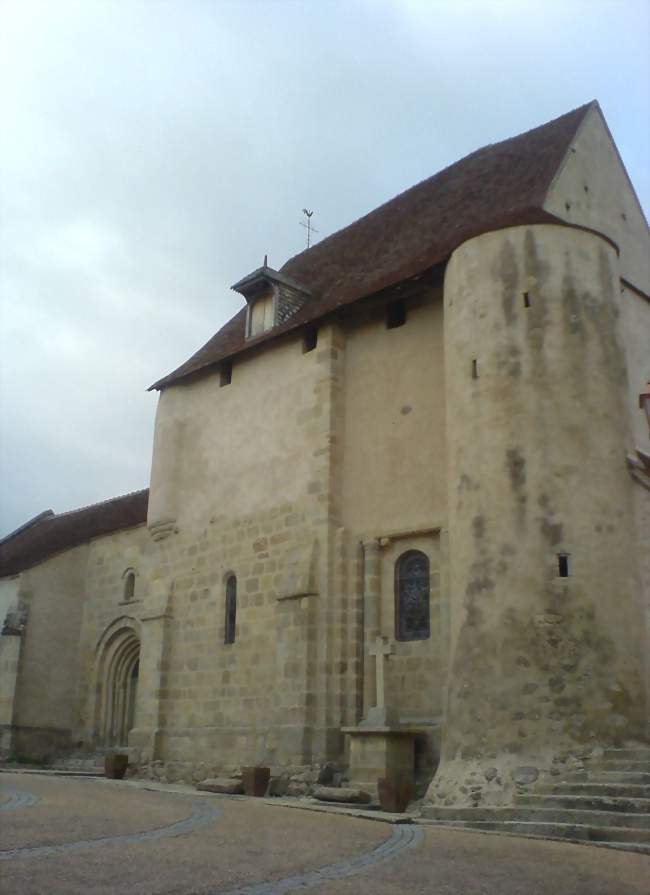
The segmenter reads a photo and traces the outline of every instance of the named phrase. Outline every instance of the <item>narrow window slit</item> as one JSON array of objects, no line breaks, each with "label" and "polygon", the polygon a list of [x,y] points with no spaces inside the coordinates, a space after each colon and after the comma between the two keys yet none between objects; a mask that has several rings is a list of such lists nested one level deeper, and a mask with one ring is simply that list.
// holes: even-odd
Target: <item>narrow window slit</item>
[{"label": "narrow window slit", "polygon": [[477,359],[472,359],[472,364],[471,368],[472,372],[471,374],[473,379],[478,379],[478,363]]},{"label": "narrow window slit", "polygon": [[305,330],[303,337],[303,353],[307,353],[313,350],[317,347],[318,331],[316,327],[310,327]]},{"label": "narrow window slit", "polygon": [[558,554],[558,571],[559,577],[565,578],[569,576],[569,554]]},{"label": "narrow window slit", "polygon": [[523,297],[524,307],[526,308],[530,308],[531,304],[531,302],[529,292],[525,292],[523,293]]},{"label": "narrow window slit", "polygon": [[227,361],[222,363],[220,369],[220,386],[222,387],[231,384],[232,380],[232,361]]},{"label": "narrow window slit", "polygon": [[234,644],[236,636],[236,606],[237,600],[236,596],[237,588],[237,583],[235,575],[230,574],[226,580],[225,620],[224,644]]},{"label": "narrow window slit", "polygon": [[386,307],[386,328],[390,329],[399,327],[405,324],[406,320],[406,307],[403,300],[398,300],[388,304]]}]

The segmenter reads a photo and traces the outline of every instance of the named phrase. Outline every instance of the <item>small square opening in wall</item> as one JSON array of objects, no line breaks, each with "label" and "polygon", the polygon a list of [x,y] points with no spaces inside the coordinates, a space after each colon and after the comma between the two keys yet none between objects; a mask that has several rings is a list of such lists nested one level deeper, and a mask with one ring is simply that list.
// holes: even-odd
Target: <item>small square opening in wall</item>
[{"label": "small square opening in wall", "polygon": [[222,387],[231,384],[232,380],[232,361],[227,361],[222,363],[220,369],[220,386]]},{"label": "small square opening in wall", "polygon": [[399,327],[405,324],[407,316],[405,302],[402,300],[398,300],[390,303],[386,306],[386,328],[390,329]]},{"label": "small square opening in wall", "polygon": [[303,353],[307,353],[312,351],[317,347],[318,335],[318,329],[315,327],[309,327],[304,331],[303,338]]},{"label": "small square opening in wall", "polygon": [[569,554],[557,554],[558,568],[558,577],[564,578],[569,577],[570,573],[569,568]]}]

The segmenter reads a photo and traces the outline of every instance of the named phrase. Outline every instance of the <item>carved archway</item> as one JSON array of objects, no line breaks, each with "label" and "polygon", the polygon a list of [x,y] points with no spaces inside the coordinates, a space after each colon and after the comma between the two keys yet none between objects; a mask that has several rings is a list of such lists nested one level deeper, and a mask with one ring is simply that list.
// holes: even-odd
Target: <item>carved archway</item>
[{"label": "carved archway", "polygon": [[94,739],[97,745],[108,747],[127,747],[129,731],[135,727],[137,722],[137,698],[140,652],[140,636],[139,625],[134,619],[123,617],[112,623],[106,630],[97,644],[94,726]]}]

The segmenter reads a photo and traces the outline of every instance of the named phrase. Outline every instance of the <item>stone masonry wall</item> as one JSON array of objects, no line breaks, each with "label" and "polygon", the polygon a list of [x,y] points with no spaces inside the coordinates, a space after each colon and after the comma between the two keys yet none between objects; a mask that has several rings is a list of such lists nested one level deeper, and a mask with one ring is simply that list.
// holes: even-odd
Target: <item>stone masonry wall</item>
[{"label": "stone masonry wall", "polygon": [[[296,439],[308,446],[307,464],[302,456],[300,474],[308,470],[303,490],[293,491],[291,499],[265,497],[258,512],[238,514],[235,502],[223,513],[216,493],[211,502],[215,510],[200,522],[180,504],[177,529],[156,542],[151,584],[169,594],[168,648],[160,667],[159,720],[155,749],[140,749],[139,761],[149,765],[149,774],[194,777],[205,767],[226,774],[246,763],[269,763],[276,769],[301,775],[316,764],[343,760],[342,726],[357,721],[360,698],[361,662],[359,651],[360,603],[357,571],[358,553],[339,523],[340,452],[341,392],[344,373],[344,339],[334,327],[324,327],[319,334],[318,348],[308,356],[301,402],[290,411],[294,421],[278,419],[280,443],[286,436],[286,427],[295,427]],[[225,582],[230,573],[237,577],[237,621],[235,643],[224,644]],[[263,448],[265,464],[282,462],[272,430]],[[172,461],[181,478],[191,455]]]}]

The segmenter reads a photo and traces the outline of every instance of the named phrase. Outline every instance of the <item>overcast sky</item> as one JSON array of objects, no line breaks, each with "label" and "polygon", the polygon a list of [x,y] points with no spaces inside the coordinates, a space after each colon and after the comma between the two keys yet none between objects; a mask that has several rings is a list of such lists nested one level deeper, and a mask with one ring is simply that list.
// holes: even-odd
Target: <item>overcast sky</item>
[{"label": "overcast sky", "polygon": [[0,536],[48,507],[60,512],[148,485],[156,395],[145,390],[204,343],[240,306],[229,285],[262,263],[265,252],[275,268],[304,246],[301,208],[312,208],[320,239],[478,147],[520,133],[597,97],[646,211],[650,210],[650,2],[646,0],[501,0],[417,0],[110,0],[103,2],[0,0]]}]

